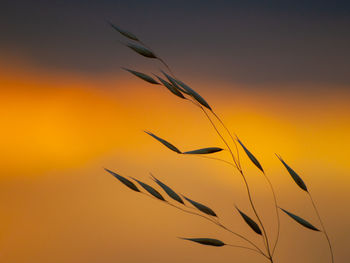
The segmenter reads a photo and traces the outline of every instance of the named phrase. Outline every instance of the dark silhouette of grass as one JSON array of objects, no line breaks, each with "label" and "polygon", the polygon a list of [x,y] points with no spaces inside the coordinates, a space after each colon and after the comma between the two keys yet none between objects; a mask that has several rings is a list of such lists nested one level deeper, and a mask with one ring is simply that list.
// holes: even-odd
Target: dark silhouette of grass
[{"label": "dark silhouette of grass", "polygon": [[[277,156],[299,188],[307,193],[313,206],[321,225],[321,229],[317,228],[306,220],[284,209],[279,207],[273,185],[265,173],[263,168],[259,161],[237,136],[234,137],[222,120],[205,99],[197,92],[175,76],[168,64],[161,58],[149,47],[142,42],[136,35],[113,24],[108,22],[110,26],[132,42],[124,44],[129,48],[144,57],[157,60],[161,62],[168,72],[160,71],[164,75],[164,79],[155,75],[159,82],[147,74],[130,69],[123,68],[134,75],[143,80],[149,84],[158,85],[162,85],[178,98],[180,98],[190,102],[201,110],[204,114],[219,137],[228,149],[224,149],[217,147],[208,147],[184,152],[180,151],[178,147],[164,139],[150,132],[145,132],[170,150],[178,154],[188,155],[192,155],[215,160],[228,164],[241,175],[245,186],[249,202],[254,214],[253,217],[248,215],[240,210],[236,207],[242,218],[253,231],[262,238],[265,248],[261,248],[256,244],[243,235],[232,230],[223,225],[214,210],[203,204],[178,193],[167,185],[151,175],[154,182],[166,193],[170,200],[166,200],[164,196],[153,187],[132,177],[130,178],[134,183],[128,179],[110,170],[105,170],[110,173],[126,186],[135,191],[143,194],[182,211],[202,218],[229,232],[247,243],[247,246],[240,246],[229,244],[217,239],[204,237],[194,238],[188,238],[180,237],[182,239],[198,243],[203,245],[216,247],[229,246],[253,251],[260,254],[272,263],[274,262],[274,255],[279,238],[280,232],[280,218],[279,211],[283,211],[287,215],[306,229],[322,232],[328,243],[331,255],[331,261],[334,263],[334,258],[331,243],[314,201],[306,185],[299,175],[278,155]],[[240,154],[238,145],[240,146],[249,159],[260,171],[264,176],[272,193],[275,207],[277,223],[277,235],[272,242],[266,231],[265,226],[255,206],[252,196],[250,188],[240,162]],[[223,150],[228,150],[232,161],[206,156]],[[221,133],[213,119],[217,120],[225,131],[226,134]],[[136,183],[142,187],[138,189]],[[140,190],[141,188],[145,190],[145,193]]]}]

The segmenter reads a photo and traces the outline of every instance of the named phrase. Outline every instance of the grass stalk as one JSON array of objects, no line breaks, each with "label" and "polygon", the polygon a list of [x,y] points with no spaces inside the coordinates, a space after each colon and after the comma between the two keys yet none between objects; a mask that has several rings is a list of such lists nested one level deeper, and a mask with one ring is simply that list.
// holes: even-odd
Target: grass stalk
[{"label": "grass stalk", "polygon": [[218,115],[213,111],[211,111],[212,113],[215,117],[220,123],[224,128],[230,137],[235,147],[237,156],[237,160],[239,169],[243,169],[241,167],[240,161],[239,152],[237,144],[230,131]]},{"label": "grass stalk", "polygon": [[310,193],[308,191],[308,195],[310,199],[314,209],[316,213],[322,228],[322,231],[327,241],[329,248],[331,256],[332,263],[334,263],[334,258],[332,246],[330,240],[330,239],[327,233],[324,225],[322,220],[315,203]]},{"label": "grass stalk", "polygon": [[264,243],[266,247],[267,251],[269,255],[269,257],[273,257],[271,255],[269,244],[269,242],[265,228],[258,214],[253,201],[252,198],[250,191],[249,185],[244,174],[242,170],[240,170],[240,172],[242,176],[247,192],[249,201],[252,208],[261,227],[262,227]]},{"label": "grass stalk", "polygon": [[[155,55],[154,51],[130,32],[122,29],[108,22],[111,26],[125,37],[137,42],[142,46],[138,46],[131,42],[125,45],[144,57],[158,60],[174,78],[161,71],[169,80],[172,84],[169,83],[157,76],[161,83],[173,93],[182,99],[186,99],[201,109],[219,137],[226,146],[229,152],[233,162],[218,158],[198,155],[198,157],[220,161],[230,165],[238,170],[243,179],[250,205],[259,224],[244,214],[244,219],[253,230],[262,237],[265,249],[261,249],[254,243],[245,237],[229,229],[221,223],[215,212],[205,206],[195,202],[183,196],[189,202],[205,214],[201,214],[193,207],[186,205],[180,197],[176,198],[177,194],[167,187],[166,193],[175,200],[181,203],[180,207],[164,199],[162,195],[154,188],[134,178],[149,194],[145,192],[141,192],[151,198],[154,198],[182,211],[205,219],[245,241],[253,247],[225,244],[221,240],[202,238],[192,239],[182,238],[206,245],[219,246],[225,245],[254,251],[260,254],[273,263],[273,258],[280,235],[280,222],[279,209],[281,209],[298,223],[309,229],[322,232],[327,240],[331,255],[332,263],[334,263],[334,257],[331,242],[314,201],[305,184],[298,174],[283,161],[281,157],[277,155],[293,179],[300,188],[308,193],[311,202],[321,225],[322,230],[319,230],[304,219],[285,210],[278,206],[275,190],[270,180],[265,173],[262,167],[258,161],[246,148],[237,137],[236,140],[225,124],[206,101],[194,90],[176,78],[168,64],[162,58]],[[276,212],[277,224],[277,229],[275,242],[270,241],[266,230],[255,206],[250,188],[246,177],[241,166],[238,143],[242,146],[250,159],[262,172],[269,186],[272,193]],[[181,154],[205,154],[217,152],[213,150],[215,148],[206,148],[188,152],[181,152],[175,146],[148,132],[147,133],[162,143],[171,150]],[[125,185],[135,191],[140,192],[136,186],[124,177],[107,170],[110,173]],[[131,73],[151,84],[161,84],[146,74],[126,69]],[[235,148],[234,151],[231,142],[228,144],[227,135],[230,137]],[[166,185],[160,185],[163,189]],[[246,217],[250,220],[247,222]],[[221,148],[216,148],[221,151]],[[252,222],[254,223],[252,228]]]},{"label": "grass stalk", "polygon": [[[216,118],[221,124],[229,135],[232,140],[235,146],[237,153],[237,155],[239,170],[242,175],[243,179],[244,179],[248,194],[249,199],[252,207],[257,218],[263,230],[266,241],[267,249],[270,250],[269,245],[267,234],[261,221],[255,209],[250,193],[249,186],[246,180],[242,170],[239,158],[239,153],[238,149],[237,144],[231,133],[227,127],[218,115],[213,111],[212,112],[213,114]],[[277,202],[276,195],[271,182],[264,172],[263,172],[265,178],[267,181],[269,185],[273,195],[275,208],[276,212],[277,222],[277,236],[271,252],[269,252],[270,256],[272,257],[279,238],[280,226],[280,221]]]},{"label": "grass stalk", "polygon": [[217,128],[203,107],[199,105],[196,105],[201,108],[212,125],[214,129],[218,135],[220,137],[227,147],[235,164],[243,179],[244,183],[248,196],[249,202],[259,223],[262,228],[263,234],[264,243],[268,253],[269,257],[271,257],[271,251],[270,253],[269,243],[266,231],[264,226],[258,214],[253,201],[252,198],[248,182],[247,181],[242,169],[240,169],[234,157],[234,155],[228,143],[227,142],[218,130]]},{"label": "grass stalk", "polygon": [[207,220],[225,230],[225,231],[229,232],[234,235],[241,239],[242,239],[252,245],[256,249],[245,247],[248,249],[253,250],[266,257],[268,256],[254,243],[242,235],[238,233],[231,230],[218,221],[214,219],[203,215],[196,212],[190,211],[177,206],[167,201],[162,201],[158,199],[143,192],[140,192],[140,193],[145,195],[152,199],[154,199],[166,204],[172,207],[180,210],[186,213],[198,216]]},{"label": "grass stalk", "polygon": [[279,211],[277,201],[276,194],[272,184],[270,180],[264,172],[264,176],[268,183],[270,187],[271,191],[273,195],[274,202],[276,215],[277,221],[277,232],[275,242],[272,249],[272,256],[273,256],[279,239],[280,229],[280,222]]},{"label": "grass stalk", "polygon": [[[263,234],[263,238],[266,249],[268,253],[269,258],[273,259],[272,258],[272,256],[269,245],[269,242],[265,228],[258,214],[253,201],[252,198],[250,190],[249,185],[243,172],[235,158],[231,148],[227,141],[225,139],[219,131],[215,124],[206,111],[202,106],[196,103],[189,99],[188,100],[190,101],[195,105],[201,109],[209,121],[216,132],[217,134],[224,143],[229,151],[233,161],[235,164],[235,168],[237,168],[241,175],[243,179],[248,196],[249,201],[251,206],[258,221],[262,228]],[[226,127],[218,116],[215,113],[216,118],[219,119],[222,124]],[[234,140],[228,129],[226,128],[228,132],[231,136],[232,140]]]},{"label": "grass stalk", "polygon": [[[272,184],[268,177],[267,177],[265,173],[264,174],[264,175],[269,185],[273,195],[275,210],[276,210],[277,226],[277,232],[275,241],[273,246],[271,250],[271,256],[273,256],[279,239],[280,229],[280,219],[278,209],[278,207],[276,195]],[[197,157],[214,160],[218,161],[223,162],[234,167],[236,167],[234,163],[227,161],[223,159],[213,157],[203,156],[198,156],[197,154]]]}]

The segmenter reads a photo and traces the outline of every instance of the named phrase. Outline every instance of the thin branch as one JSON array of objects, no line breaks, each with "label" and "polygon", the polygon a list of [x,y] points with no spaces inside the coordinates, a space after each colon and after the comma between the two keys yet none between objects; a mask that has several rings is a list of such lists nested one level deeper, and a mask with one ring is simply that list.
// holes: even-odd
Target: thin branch
[{"label": "thin branch", "polygon": [[[277,222],[277,231],[275,243],[274,243],[272,251],[272,256],[274,255],[275,249],[277,245],[279,239],[280,229],[280,220],[278,208],[277,200],[275,192],[273,186],[271,182],[265,173],[264,172],[264,176],[268,183],[272,192],[275,206]],[[223,159],[212,157],[197,155],[195,156],[197,157],[214,160],[223,162],[230,165],[231,166],[236,167],[234,163],[227,161]]]},{"label": "thin branch", "polygon": [[271,182],[265,173],[264,172],[264,177],[265,177],[271,189],[273,196],[275,206],[277,221],[277,236],[275,242],[273,246],[272,252],[272,256],[274,255],[275,249],[277,245],[279,239],[280,229],[280,220],[278,207],[276,195],[272,184]]},{"label": "thin branch", "polygon": [[241,167],[240,160],[239,151],[237,145],[237,144],[231,133],[219,116],[213,111],[212,112],[212,113],[221,124],[229,135],[232,140],[233,144],[234,143],[236,151],[237,156],[237,160],[239,168],[242,169]]},{"label": "thin branch", "polygon": [[[172,71],[165,61],[156,55],[156,59],[162,63],[167,69],[171,75],[174,75]],[[143,42],[140,40],[136,41],[138,42],[142,45],[150,50],[155,54],[156,54],[152,48],[151,48]]]},{"label": "thin branch", "polygon": [[[256,250],[248,247],[235,245],[229,244],[224,244],[227,246],[238,248],[247,249],[252,251],[259,252]],[[265,257],[269,259],[266,255],[262,255]],[[260,252],[259,254],[261,254]]]},{"label": "thin branch", "polygon": [[[236,162],[235,162],[238,167],[239,165],[239,169],[238,169],[242,176],[245,184],[248,195],[249,200],[252,208],[256,216],[256,217],[260,224],[262,228],[263,232],[263,236],[264,242],[266,246],[267,251],[271,258],[271,255],[267,233],[261,220],[257,212],[254,204],[252,199],[248,183],[242,170],[239,162],[238,166]],[[226,130],[230,136],[236,148],[237,153],[238,151],[237,145],[233,137],[230,132],[226,126],[223,122],[213,110],[212,112],[215,117],[216,117]],[[232,153],[232,151],[230,151],[233,159],[234,159],[234,157]]]},{"label": "thin branch", "polygon": [[331,255],[332,263],[334,263],[334,258],[332,246],[328,235],[326,231],[325,227],[321,219],[320,215],[313,199],[310,193],[308,191],[308,194],[310,198],[312,204],[317,215],[320,222],[322,228],[322,232],[323,232],[327,240]]},{"label": "thin branch", "polygon": [[[231,155],[236,167],[242,175],[247,191],[250,203],[253,210],[263,230],[264,235],[263,239],[268,253],[269,255],[269,259],[272,261],[268,240],[265,229],[256,210],[251,197],[249,186],[244,175],[242,170],[231,149],[229,145],[225,139],[221,134],[214,123],[213,122],[208,114],[202,106],[198,104],[187,98],[186,99],[190,101],[195,105],[199,107],[204,113],[208,119],[218,135],[227,147]],[[236,148],[237,153],[238,149],[236,144],[231,134],[227,128],[218,116],[212,111],[211,111],[214,115],[225,128],[228,132],[234,143]],[[176,78],[174,74],[171,71],[169,66],[160,58],[158,58],[168,69],[171,74]],[[141,41],[139,43],[143,44]]]},{"label": "thin branch", "polygon": [[225,230],[238,237],[244,240],[256,248],[257,249],[251,249],[261,254],[266,257],[267,257],[265,253],[256,245],[251,241],[243,236],[229,229],[223,225],[218,221],[214,219],[210,218],[196,212],[189,211],[180,207],[177,206],[167,201],[163,201],[158,199],[143,192],[139,192],[153,199],[155,199],[180,210],[187,213],[201,217],[211,222]]},{"label": "thin branch", "polygon": [[159,58],[156,58],[166,67],[170,74],[174,76],[173,72],[172,71],[165,61],[163,59]]},{"label": "thin branch", "polygon": [[269,246],[269,242],[267,236],[266,231],[259,216],[257,212],[254,204],[252,198],[250,191],[250,189],[248,183],[244,174],[242,170],[240,170],[240,172],[244,181],[248,195],[248,198],[255,215],[258,221],[262,228],[263,234],[263,238],[265,242],[264,243],[266,246],[266,248],[270,257],[271,257],[270,249]]},{"label": "thin branch", "polygon": [[269,256],[271,257],[270,249],[269,247],[269,243],[266,231],[260,218],[257,212],[251,196],[250,189],[248,183],[244,174],[242,170],[238,168],[238,166],[235,159],[232,151],[230,147],[226,141],[220,133],[208,114],[207,113],[203,108],[203,107],[199,105],[199,106],[205,114],[212,125],[216,132],[222,140],[226,145],[229,150],[230,153],[235,164],[243,178],[244,182],[247,192],[249,201],[251,206],[258,221],[262,228],[263,232],[263,237],[264,243],[268,252]]},{"label": "thin branch", "polygon": [[[275,243],[274,243],[272,251],[272,256],[274,255],[275,249],[277,245],[279,239],[280,229],[280,220],[278,208],[277,200],[275,192],[273,186],[271,182],[265,173],[264,172],[264,176],[268,183],[272,192],[275,206],[277,222],[277,231]],[[223,162],[230,165],[234,167],[236,167],[234,163],[227,161],[223,159],[212,157],[197,155],[195,156],[197,157],[214,160]]]},{"label": "thin branch", "polygon": [[237,163],[236,158],[235,158],[230,146],[229,145],[225,139],[221,134],[216,126],[208,114],[202,106],[193,102],[194,101],[190,100],[193,104],[200,108],[206,116],[207,118],[210,122],[212,126],[218,135],[224,143],[228,149],[230,153],[234,163],[235,163],[235,167],[240,171],[239,165]]},{"label": "thin branch", "polygon": [[220,161],[230,165],[236,168],[237,168],[234,163],[227,161],[226,160],[214,157],[212,157],[201,155],[192,155],[196,157],[203,158],[213,160]]}]

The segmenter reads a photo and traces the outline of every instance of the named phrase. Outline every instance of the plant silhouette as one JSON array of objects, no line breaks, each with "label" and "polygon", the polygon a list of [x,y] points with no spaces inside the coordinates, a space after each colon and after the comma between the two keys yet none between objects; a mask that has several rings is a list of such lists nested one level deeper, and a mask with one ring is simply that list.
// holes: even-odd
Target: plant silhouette
[{"label": "plant silhouette", "polygon": [[[241,175],[247,194],[250,206],[253,212],[252,216],[247,214],[237,207],[236,208],[244,221],[251,229],[255,234],[260,236],[264,244],[263,248],[260,247],[245,236],[230,229],[220,222],[216,213],[213,209],[197,201],[178,193],[165,183],[161,181],[151,174],[151,177],[155,184],[163,190],[168,197],[167,199],[157,190],[152,186],[132,177],[127,178],[116,173],[108,169],[104,169],[111,174],[123,184],[132,190],[158,200],[164,204],[171,206],[184,212],[204,219],[227,231],[245,242],[246,246],[238,246],[233,244],[229,244],[215,238],[202,237],[192,238],[180,237],[181,239],[197,243],[202,245],[218,247],[229,246],[253,251],[259,254],[271,263],[274,262],[274,257],[280,234],[280,212],[288,216],[307,230],[311,230],[315,232],[321,232],[325,237],[329,247],[331,263],[334,263],[333,251],[330,240],[313,199],[306,185],[299,175],[282,159],[282,157],[276,154],[277,157],[300,189],[306,193],[311,202],[319,220],[320,228],[318,228],[303,218],[279,206],[273,186],[259,161],[238,137],[232,134],[218,115],[204,98],[197,92],[175,76],[168,64],[134,34],[113,24],[108,22],[111,27],[131,42],[129,42],[124,45],[145,58],[159,60],[168,72],[160,71],[164,78],[154,74],[155,78],[141,72],[132,69],[122,68],[151,85],[162,85],[178,98],[191,103],[202,111],[215,131],[226,147],[226,149],[215,147],[209,147],[183,152],[173,144],[149,131],[144,132],[175,153],[185,155],[196,155],[220,161],[230,165],[236,171]],[[273,195],[275,214],[277,221],[275,237],[268,236],[267,232],[252,197],[251,190],[241,165],[240,147],[250,160],[261,172],[268,184]],[[230,155],[230,161],[208,156],[227,149]],[[213,122],[214,118],[226,132],[223,134],[218,126]]]}]

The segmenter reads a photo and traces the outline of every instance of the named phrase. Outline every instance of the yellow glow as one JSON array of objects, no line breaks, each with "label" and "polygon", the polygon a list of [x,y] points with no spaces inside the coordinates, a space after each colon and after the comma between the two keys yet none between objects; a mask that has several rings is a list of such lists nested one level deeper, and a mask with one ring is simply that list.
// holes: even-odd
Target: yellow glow
[{"label": "yellow glow", "polygon": [[[224,235],[215,228],[198,219],[189,218],[130,192],[102,171],[105,165],[122,173],[147,180],[147,173],[151,171],[184,193],[189,193],[215,207],[227,218],[233,215],[226,210],[235,202],[246,206],[245,192],[238,176],[232,176],[230,168],[214,161],[175,155],[144,134],[142,130],[150,130],[184,150],[210,146],[224,146],[217,137],[202,113],[191,104],[176,98],[163,88],[146,84],[127,75],[122,80],[110,76],[92,77],[45,72],[26,67],[19,71],[2,64],[0,68],[0,112],[2,119],[0,134],[2,139],[0,156],[2,169],[1,180],[6,183],[2,190],[3,195],[15,196],[5,207],[4,220],[6,227],[0,245],[5,251],[3,257],[6,262],[72,262],[87,262],[86,250],[94,251],[109,262],[102,251],[115,251],[118,255],[119,262],[135,262],[142,259],[141,254],[150,253],[148,259],[163,249],[162,255],[168,255],[175,249],[182,250],[192,260],[202,257],[210,262],[218,256],[211,251],[192,246],[184,250],[183,244],[172,238],[187,233],[191,236],[200,235],[205,229],[209,235]],[[274,156],[275,152],[279,153],[294,167],[303,174],[305,181],[312,185],[321,206],[331,233],[342,243],[342,225],[332,225],[348,196],[350,161],[350,124],[349,120],[350,108],[344,94],[325,94],[316,98],[302,97],[289,94],[265,95],[237,89],[233,93],[223,89],[221,94],[207,88],[205,84],[195,83],[203,88],[203,94],[229,127],[260,160],[274,184],[279,185],[278,192],[281,202],[316,222],[309,206],[302,201],[293,202],[292,193],[296,192],[296,200],[305,200]],[[243,156],[243,165],[250,175],[249,179],[263,197],[258,203],[268,208],[264,198],[269,198],[269,192],[260,189],[264,182],[256,169]],[[323,247],[323,241],[307,234],[298,236],[312,241],[310,247],[316,252],[319,246]],[[223,250],[219,263],[236,253],[238,259],[244,259],[245,252]],[[279,255],[281,262],[288,262],[288,254],[282,249]],[[45,260],[52,252],[58,261]],[[283,234],[292,235],[294,230],[286,229]],[[226,153],[220,153],[221,158],[230,158]],[[134,246],[142,253],[132,253]],[[271,213],[266,213],[266,219],[272,219]],[[174,255],[176,260],[181,261],[181,255]],[[245,227],[236,216],[240,228]],[[22,254],[14,253],[18,248],[22,250]],[[338,201],[338,206],[333,206],[332,201]],[[253,254],[249,259],[258,260]],[[220,83],[226,87],[230,83]],[[344,217],[349,219],[348,212]]]}]

